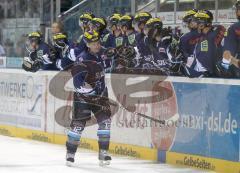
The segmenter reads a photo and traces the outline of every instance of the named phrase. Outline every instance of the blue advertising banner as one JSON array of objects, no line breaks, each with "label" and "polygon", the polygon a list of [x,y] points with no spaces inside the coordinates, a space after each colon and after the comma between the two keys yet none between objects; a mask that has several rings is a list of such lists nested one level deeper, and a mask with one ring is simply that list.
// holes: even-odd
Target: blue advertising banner
[{"label": "blue advertising banner", "polygon": [[6,68],[22,68],[23,58],[21,57],[7,57]]},{"label": "blue advertising banner", "polygon": [[205,83],[191,83],[173,82],[174,89],[177,97],[178,111],[180,118],[179,126],[177,127],[176,134],[173,144],[170,150],[171,152],[182,153],[207,157],[232,161],[240,161],[239,139],[240,115],[240,86],[238,85],[213,84]]}]

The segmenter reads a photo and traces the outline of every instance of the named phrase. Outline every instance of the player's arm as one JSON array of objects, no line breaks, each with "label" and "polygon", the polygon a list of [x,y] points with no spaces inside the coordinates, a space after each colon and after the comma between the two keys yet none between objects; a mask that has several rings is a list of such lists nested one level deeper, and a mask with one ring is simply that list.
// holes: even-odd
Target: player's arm
[{"label": "player's arm", "polygon": [[56,63],[57,68],[61,70],[67,70],[73,66],[76,60],[75,54],[74,56],[72,52],[71,54],[71,49],[67,51],[66,52],[66,53],[64,57],[60,59],[57,60]]},{"label": "player's arm", "polygon": [[223,66],[224,67],[228,69],[229,65],[233,64],[235,66],[239,68],[240,66],[240,62],[235,56],[237,48],[237,43],[236,36],[234,30],[233,26],[232,28],[231,26],[228,30],[227,34],[224,41],[224,48],[222,64]]}]

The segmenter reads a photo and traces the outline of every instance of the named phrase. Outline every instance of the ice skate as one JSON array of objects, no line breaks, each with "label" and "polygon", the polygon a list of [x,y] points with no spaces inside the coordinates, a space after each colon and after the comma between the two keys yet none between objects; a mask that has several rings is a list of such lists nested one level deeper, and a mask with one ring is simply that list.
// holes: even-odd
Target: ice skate
[{"label": "ice skate", "polygon": [[110,161],[113,159],[111,157],[106,150],[100,150],[99,153],[99,165],[101,166],[105,166],[110,165]]}]

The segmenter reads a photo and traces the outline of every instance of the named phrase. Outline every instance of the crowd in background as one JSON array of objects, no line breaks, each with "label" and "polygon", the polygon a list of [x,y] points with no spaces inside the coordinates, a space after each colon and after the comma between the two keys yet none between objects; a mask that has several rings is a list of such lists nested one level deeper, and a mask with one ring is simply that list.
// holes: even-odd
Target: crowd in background
[{"label": "crowd in background", "polygon": [[0,56],[13,57],[23,57],[27,55],[26,53],[26,49],[25,45],[27,37],[26,34],[22,34],[18,41],[14,43],[13,41],[8,38],[9,39],[7,39],[2,43],[0,43]]}]

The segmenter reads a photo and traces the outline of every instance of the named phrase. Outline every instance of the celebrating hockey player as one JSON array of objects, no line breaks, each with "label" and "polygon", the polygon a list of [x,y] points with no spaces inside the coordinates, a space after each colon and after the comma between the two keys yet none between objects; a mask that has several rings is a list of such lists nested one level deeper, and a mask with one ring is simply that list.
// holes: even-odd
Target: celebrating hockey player
[{"label": "celebrating hockey player", "polygon": [[186,12],[183,18],[183,21],[184,25],[188,27],[189,31],[189,32],[185,34],[181,37],[180,36],[179,48],[185,58],[192,56],[194,51],[195,46],[200,38],[201,37],[201,33],[198,32],[197,28],[197,24],[195,20],[194,21],[194,16],[198,11],[197,9],[193,9]]},{"label": "celebrating hockey player", "polygon": [[119,22],[119,26],[121,30],[122,34],[121,36],[122,38],[122,42],[121,46],[135,46],[136,44],[136,32],[134,30],[133,25],[132,27],[133,17],[129,15],[124,15],[120,18]]},{"label": "celebrating hockey player", "polygon": [[39,32],[33,32],[28,35],[28,39],[26,47],[29,52],[29,57],[25,57],[23,61],[22,68],[27,71],[31,72],[35,72],[39,70],[39,69],[48,70],[57,70],[57,68],[55,64],[56,58],[56,52],[54,48],[52,47],[51,47],[43,41],[43,37],[41,33]]},{"label": "celebrating hockey player", "polygon": [[122,42],[123,42],[123,38],[121,36],[121,31],[118,25],[119,25],[119,21],[121,17],[121,15],[117,13],[114,14],[109,17],[108,26],[109,24],[108,29],[110,33],[106,34],[103,38],[102,41],[102,45],[106,48],[113,48],[121,46]]},{"label": "celebrating hockey player", "polygon": [[187,61],[186,70],[186,74],[190,77],[209,77],[214,75],[215,71],[215,65],[220,51],[221,53],[221,43],[224,36],[225,29],[223,26],[219,25],[213,26],[212,24],[213,18],[213,14],[208,10],[204,10],[197,12],[194,16],[194,17],[198,25],[198,30],[202,35],[201,39],[199,41],[196,45],[194,53],[194,56],[192,56],[188,57]]},{"label": "celebrating hockey player", "polygon": [[[240,50],[240,32],[239,34],[240,26],[240,1],[238,0],[235,5],[236,15],[238,20],[239,21],[234,24],[230,26],[225,37],[224,42],[224,49],[223,58],[221,64],[222,70],[228,73],[223,73],[223,77],[235,77],[240,78],[240,55],[239,56]],[[224,76],[227,74],[229,76]]]},{"label": "celebrating hockey player", "polygon": [[[74,161],[75,154],[80,143],[81,136],[84,129],[87,121],[91,118],[91,112],[95,115],[99,127],[97,133],[98,137],[99,151],[99,159],[101,165],[109,164],[111,158],[108,154],[109,145],[110,139],[110,129],[111,123],[110,114],[111,114],[108,103],[106,100],[108,93],[105,83],[104,74],[104,61],[102,57],[102,49],[100,43],[100,35],[95,31],[89,31],[84,33],[84,37],[83,38],[87,45],[88,49],[80,54],[79,59],[77,59],[77,65],[72,66],[73,83],[75,88],[74,99],[74,107],[73,116],[70,129],[67,134],[68,138],[66,144],[67,152],[66,156],[67,164],[72,164]],[[104,104],[105,109],[104,109],[96,103]]]},{"label": "celebrating hockey player", "polygon": [[168,60],[173,57],[170,55],[169,48],[171,44],[172,40],[171,32],[166,28],[163,28],[163,26],[162,21],[158,18],[152,18],[147,21],[147,22],[144,29],[145,37],[137,43],[137,48],[136,50],[137,54],[135,59],[134,60],[136,69],[137,68],[141,68],[145,70],[148,69],[151,71],[151,69],[157,69],[162,71],[162,74],[167,75],[171,75],[170,68],[171,64]]},{"label": "celebrating hockey player", "polygon": [[[76,45],[70,45],[70,51],[72,59],[75,59],[76,61],[76,57],[82,52],[87,49],[87,48],[86,44],[83,39],[83,35],[81,35],[78,39]],[[85,12],[87,13],[84,13],[80,16],[79,21],[79,25],[83,33],[90,30],[90,22],[95,16],[91,13]]]},{"label": "celebrating hockey player", "polygon": [[145,25],[150,18],[152,18],[152,15],[150,13],[146,12],[140,12],[136,14],[133,21],[133,25],[136,32],[137,32],[136,36],[136,40],[137,42],[141,40],[142,38],[143,40],[144,34],[144,29]]}]

